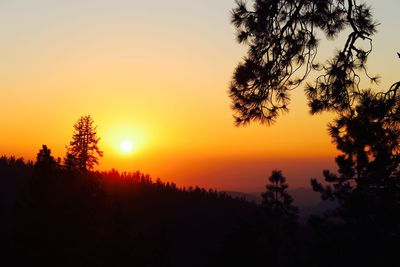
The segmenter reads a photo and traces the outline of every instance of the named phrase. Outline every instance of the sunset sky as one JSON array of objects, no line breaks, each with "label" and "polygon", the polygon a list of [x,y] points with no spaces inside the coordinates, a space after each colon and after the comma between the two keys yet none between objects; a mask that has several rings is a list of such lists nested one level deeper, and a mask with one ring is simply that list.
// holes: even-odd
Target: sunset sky
[{"label": "sunset sky", "polygon": [[[139,170],[183,186],[196,185],[221,189],[250,192],[262,190],[271,169],[282,169],[292,187],[308,186],[309,177],[319,176],[323,168],[334,168],[334,158],[337,153],[327,134],[326,125],[333,115],[309,116],[302,88],[293,94],[289,114],[280,118],[274,126],[270,127],[255,124],[239,128],[234,126],[227,90],[234,68],[245,52],[245,48],[235,42],[235,29],[230,23],[230,11],[235,5],[233,0],[151,0],[143,1],[121,0],[13,0],[0,2],[0,154],[17,156],[33,160],[42,144],[48,144],[55,156],[63,157],[72,135],[72,126],[81,115],[92,114],[101,140],[99,144],[104,154],[97,169],[104,170],[113,168],[129,171]],[[399,19],[400,2],[396,0],[369,1],[380,26],[374,40],[374,50],[369,61],[370,72],[380,74],[382,78],[381,88],[386,88],[396,80],[400,63],[395,52],[400,51]],[[335,41],[322,41],[320,59],[328,59],[335,49],[344,46],[340,39]],[[122,152],[120,144],[125,141],[132,142],[133,152]]]}]

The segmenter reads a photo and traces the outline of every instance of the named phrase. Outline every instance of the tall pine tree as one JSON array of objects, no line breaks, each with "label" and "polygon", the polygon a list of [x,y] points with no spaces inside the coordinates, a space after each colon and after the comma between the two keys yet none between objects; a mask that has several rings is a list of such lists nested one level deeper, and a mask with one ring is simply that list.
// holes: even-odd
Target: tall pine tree
[{"label": "tall pine tree", "polygon": [[291,266],[297,257],[296,256],[297,247],[296,236],[297,229],[298,209],[293,204],[293,199],[287,191],[288,185],[285,178],[280,170],[274,170],[268,180],[269,181],[266,187],[267,191],[262,194],[262,207],[266,215],[265,235],[266,239],[266,254],[271,260],[273,266]]},{"label": "tall pine tree", "polygon": [[92,170],[95,164],[98,164],[98,159],[103,156],[103,151],[99,150],[98,143],[100,139],[97,135],[96,126],[93,125],[94,121],[90,115],[86,115],[81,117],[74,125],[74,130],[72,140],[69,145],[67,154],[65,162],[68,164],[67,168],[69,169],[73,167],[79,171],[83,171]]}]

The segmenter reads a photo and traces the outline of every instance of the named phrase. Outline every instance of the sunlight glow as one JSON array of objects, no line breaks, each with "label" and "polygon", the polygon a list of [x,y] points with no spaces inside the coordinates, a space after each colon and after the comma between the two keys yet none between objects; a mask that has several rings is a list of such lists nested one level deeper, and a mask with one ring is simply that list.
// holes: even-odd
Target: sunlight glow
[{"label": "sunlight glow", "polygon": [[124,159],[130,161],[133,155],[137,156],[141,156],[148,151],[149,140],[148,136],[149,136],[147,129],[138,125],[144,123],[140,122],[134,122],[127,120],[121,120],[116,122],[111,119],[105,120],[100,124],[105,125],[100,133],[102,137],[102,147],[105,152],[105,157],[110,159],[114,158],[119,160],[111,160],[111,164],[105,168],[113,168],[119,161]]},{"label": "sunlight glow", "polygon": [[125,140],[121,142],[120,146],[120,150],[123,152],[128,153],[133,151],[134,147],[133,148],[133,143],[131,141]]}]

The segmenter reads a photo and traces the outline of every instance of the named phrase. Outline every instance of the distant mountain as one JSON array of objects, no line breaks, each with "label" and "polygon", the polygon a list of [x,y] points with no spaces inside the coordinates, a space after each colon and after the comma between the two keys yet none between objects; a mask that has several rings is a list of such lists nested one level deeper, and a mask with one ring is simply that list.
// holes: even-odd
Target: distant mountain
[{"label": "distant mountain", "polygon": [[319,193],[315,192],[310,188],[300,187],[301,188],[288,189],[288,193],[294,198],[294,204],[297,206],[310,206],[318,204],[321,201]]},{"label": "distant mountain", "polygon": [[[306,206],[315,205],[320,202],[320,198],[318,193],[314,192],[311,188],[307,188],[301,187],[301,188],[288,189],[289,194],[294,198],[296,207],[297,206]],[[261,204],[262,200],[262,192],[247,193],[235,191],[222,191],[225,193],[233,197],[238,198],[243,198],[250,202],[254,202],[258,204]]]},{"label": "distant mountain", "polygon": [[311,188],[295,188],[288,190],[295,200],[294,203],[299,209],[300,221],[301,222],[305,223],[311,215],[319,215],[323,214],[326,210],[332,209],[336,207],[336,203],[329,201],[322,201],[318,192],[314,192]]},{"label": "distant mountain", "polygon": [[[311,215],[319,215],[330,209],[334,208],[336,205],[334,202],[324,201],[321,200],[319,193],[313,191],[311,188],[300,187],[298,188],[288,189],[289,194],[294,198],[294,204],[299,208],[300,218],[301,222],[305,223]],[[243,198],[250,202],[253,202],[257,204],[261,204],[262,200],[261,196],[262,192],[247,193],[234,191],[224,191],[224,193],[236,198]]]},{"label": "distant mountain", "polygon": [[250,202],[256,203],[257,204],[261,204],[262,199],[261,197],[261,193],[248,193],[233,191],[222,191],[222,193],[224,193],[235,198],[239,198],[244,199]]}]

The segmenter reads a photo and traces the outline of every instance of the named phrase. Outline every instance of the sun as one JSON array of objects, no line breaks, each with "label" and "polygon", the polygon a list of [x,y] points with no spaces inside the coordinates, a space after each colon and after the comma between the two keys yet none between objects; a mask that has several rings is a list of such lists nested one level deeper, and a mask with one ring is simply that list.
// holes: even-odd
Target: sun
[{"label": "sun", "polygon": [[132,141],[128,140],[125,140],[120,143],[120,150],[125,153],[133,152],[134,148]]},{"label": "sun", "polygon": [[108,128],[104,130],[103,140],[105,140],[108,151],[112,151],[113,155],[117,157],[126,158],[126,159],[131,158],[134,154],[138,154],[142,152],[145,146],[148,142],[148,136],[147,131],[138,126],[136,126],[128,122],[122,123],[124,122],[114,124],[115,122],[108,124]]}]

